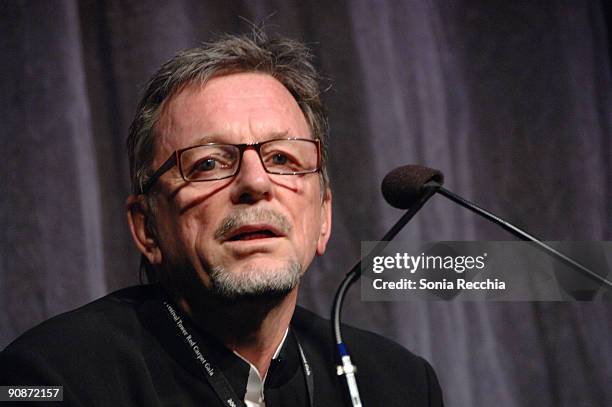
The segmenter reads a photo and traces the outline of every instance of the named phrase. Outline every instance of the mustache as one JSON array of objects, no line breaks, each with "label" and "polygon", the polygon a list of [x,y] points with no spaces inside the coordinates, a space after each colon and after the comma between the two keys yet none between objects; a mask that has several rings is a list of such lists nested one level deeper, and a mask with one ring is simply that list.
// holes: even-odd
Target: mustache
[{"label": "mustache", "polygon": [[228,236],[234,230],[243,226],[255,223],[265,223],[275,228],[284,235],[288,234],[292,228],[291,224],[287,217],[279,212],[265,208],[248,208],[236,211],[227,216],[222,220],[220,225],[214,233],[214,238],[218,240],[222,240]]}]

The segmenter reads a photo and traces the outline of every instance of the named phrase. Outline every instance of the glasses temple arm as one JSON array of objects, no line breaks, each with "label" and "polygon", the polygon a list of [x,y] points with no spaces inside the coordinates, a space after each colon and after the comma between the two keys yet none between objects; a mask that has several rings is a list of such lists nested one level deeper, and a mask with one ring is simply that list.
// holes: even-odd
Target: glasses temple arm
[{"label": "glasses temple arm", "polygon": [[173,167],[177,164],[177,153],[173,153],[168,159],[147,181],[141,189],[141,194],[147,194],[150,190],[154,184],[162,175]]}]

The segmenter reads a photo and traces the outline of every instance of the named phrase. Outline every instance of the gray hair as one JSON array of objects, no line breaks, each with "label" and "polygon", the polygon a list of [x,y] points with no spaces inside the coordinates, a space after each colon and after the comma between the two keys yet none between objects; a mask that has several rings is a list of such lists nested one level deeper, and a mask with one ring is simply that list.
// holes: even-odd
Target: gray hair
[{"label": "gray hair", "polygon": [[153,76],[148,83],[137,108],[136,114],[130,128],[127,143],[132,190],[135,195],[141,193],[142,187],[153,173],[152,166],[156,136],[156,126],[165,102],[189,84],[204,84],[213,77],[240,72],[253,72],[269,74],[283,84],[294,97],[305,117],[313,137],[321,142],[321,177],[322,193],[329,184],[327,169],[327,145],[328,119],[320,97],[319,83],[320,77],[312,63],[312,56],[308,48],[303,44],[294,40],[283,38],[270,38],[261,31],[255,31],[250,35],[226,35],[213,42],[206,43],[199,47],[184,50],[165,63]]}]

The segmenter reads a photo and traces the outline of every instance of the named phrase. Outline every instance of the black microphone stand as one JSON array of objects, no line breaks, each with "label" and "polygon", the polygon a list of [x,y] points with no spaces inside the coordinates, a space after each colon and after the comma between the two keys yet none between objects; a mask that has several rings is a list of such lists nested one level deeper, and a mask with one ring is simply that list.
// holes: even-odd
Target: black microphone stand
[{"label": "black microphone stand", "polygon": [[337,365],[337,375],[345,375],[351,401],[353,407],[361,407],[362,405],[355,377],[356,367],[352,363],[348,352],[342,338],[340,321],[343,302],[346,293],[351,285],[361,277],[361,265],[363,260],[369,265],[372,258],[379,254],[397,234],[414,216],[421,208],[436,192],[441,186],[435,182],[429,182],[423,186],[422,193],[420,197],[390,229],[366,257],[358,262],[347,274],[337,290],[333,304],[331,317],[332,323],[332,334],[336,344],[339,360],[341,364]]},{"label": "black microphone stand", "polygon": [[337,290],[334,299],[331,316],[332,322],[332,332],[336,345],[340,363],[337,367],[337,374],[345,376],[351,401],[353,407],[362,407],[361,401],[355,377],[356,366],[352,364],[350,356],[343,341],[341,331],[341,314],[344,298],[350,286],[361,277],[361,265],[364,260],[367,264],[371,264],[371,259],[379,254],[397,234],[415,215],[428,200],[437,192],[452,201],[486,218],[522,240],[532,242],[540,249],[558,259],[594,280],[604,285],[607,289],[612,289],[612,283],[591,270],[539,240],[535,237],[484,209],[442,187],[440,183],[434,181],[430,181],[423,186],[420,197],[391,228],[371,251],[349,271]]}]

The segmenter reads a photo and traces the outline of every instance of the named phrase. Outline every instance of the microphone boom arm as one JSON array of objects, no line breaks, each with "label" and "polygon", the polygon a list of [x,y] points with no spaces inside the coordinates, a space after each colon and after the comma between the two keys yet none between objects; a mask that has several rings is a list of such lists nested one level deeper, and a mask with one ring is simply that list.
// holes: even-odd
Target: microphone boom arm
[{"label": "microphone boom arm", "polygon": [[475,204],[467,200],[440,186],[435,190],[448,199],[491,221],[504,229],[510,233],[524,241],[529,241],[535,244],[539,249],[560,260],[569,266],[580,272],[589,278],[605,286],[609,289],[612,289],[612,282],[601,276],[574,260],[553,248],[532,235],[504,220]]}]

